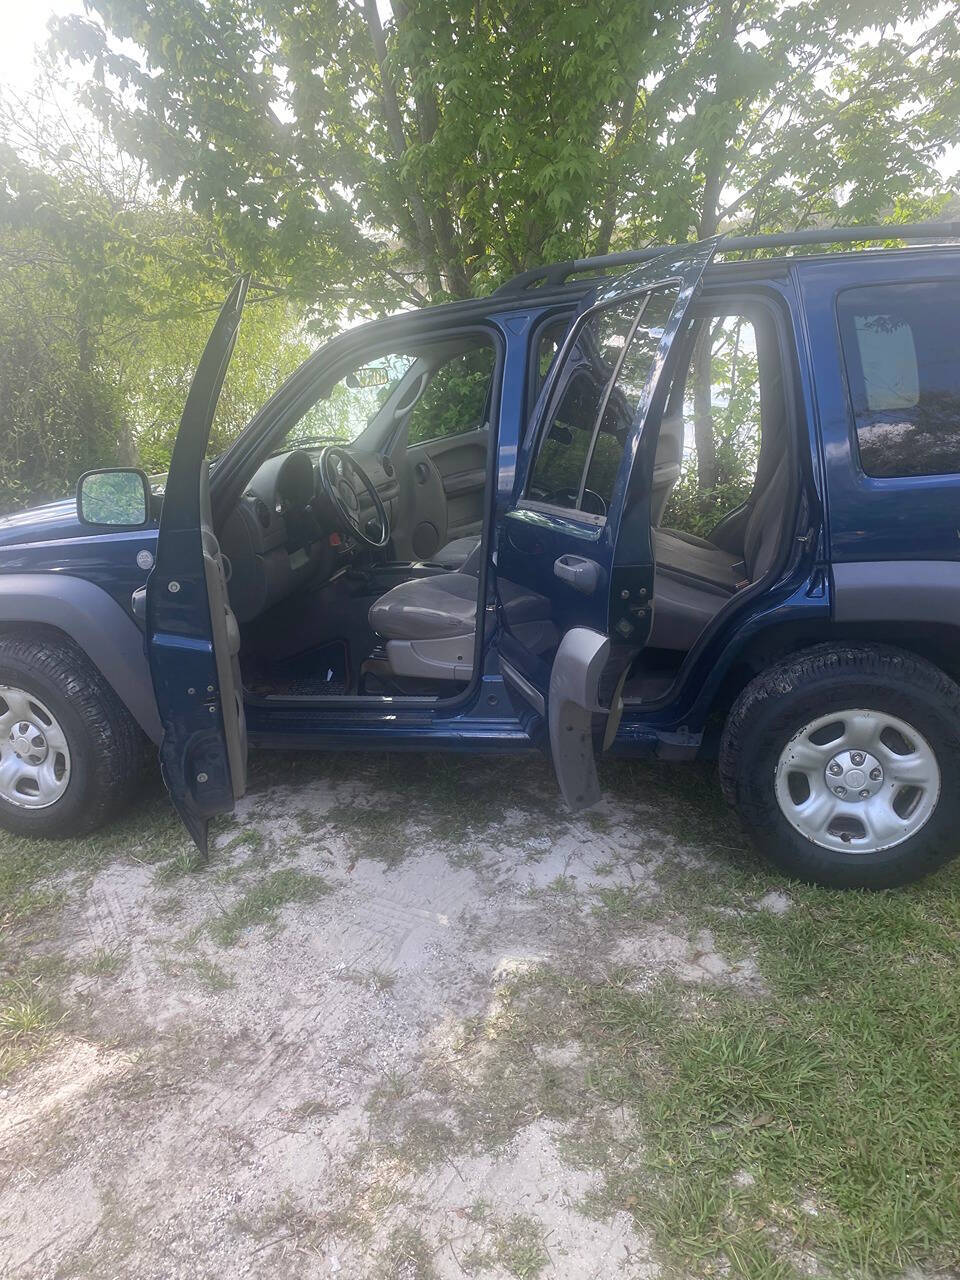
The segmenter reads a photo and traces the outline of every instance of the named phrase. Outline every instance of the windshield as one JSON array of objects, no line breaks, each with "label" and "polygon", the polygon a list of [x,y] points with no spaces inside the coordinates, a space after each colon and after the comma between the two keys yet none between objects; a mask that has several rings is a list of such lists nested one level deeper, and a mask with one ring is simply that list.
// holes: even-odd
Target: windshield
[{"label": "windshield", "polygon": [[301,418],[286,437],[284,447],[289,448],[301,444],[327,441],[349,443],[356,439],[370,423],[397,388],[417,358],[410,354],[388,354],[372,360],[354,370],[334,386],[328,396],[315,403]]}]

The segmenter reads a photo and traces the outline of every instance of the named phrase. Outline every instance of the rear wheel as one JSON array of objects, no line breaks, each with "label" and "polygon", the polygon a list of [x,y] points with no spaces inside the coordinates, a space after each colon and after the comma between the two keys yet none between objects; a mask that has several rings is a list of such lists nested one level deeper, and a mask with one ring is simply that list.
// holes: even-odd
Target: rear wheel
[{"label": "rear wheel", "polygon": [[823,645],[791,657],[760,675],[742,692],[729,717],[721,745],[721,777],[727,798],[735,805],[756,843],[776,864],[801,879],[829,886],[875,888],[904,884],[922,877],[960,852],[960,790],[954,782],[960,763],[960,688],[936,667],[908,653],[886,648]]},{"label": "rear wheel", "polygon": [[0,825],[13,832],[33,837],[82,835],[101,825],[126,799],[143,768],[143,736],[118,697],[85,655],[68,641],[52,636],[0,635]]}]

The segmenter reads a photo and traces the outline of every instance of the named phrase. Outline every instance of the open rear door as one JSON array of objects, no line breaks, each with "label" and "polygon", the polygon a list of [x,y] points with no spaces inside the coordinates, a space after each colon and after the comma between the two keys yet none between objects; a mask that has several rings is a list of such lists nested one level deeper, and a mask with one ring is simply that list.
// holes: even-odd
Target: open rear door
[{"label": "open rear door", "polygon": [[515,697],[524,699],[546,723],[552,757],[562,794],[572,808],[587,807],[600,797],[595,758],[597,743],[607,747],[615,735],[622,706],[620,691],[629,666],[648,638],[652,622],[655,560],[651,532],[651,501],[659,422],[672,370],[673,345],[720,240],[716,239],[665,252],[589,296],[569,331],[538,403],[536,420],[520,455],[517,478],[523,489],[500,518],[497,555],[499,646],[503,677]]},{"label": "open rear door", "polygon": [[155,561],[146,589],[146,630],[148,655],[163,732],[160,754],[163,777],[174,804],[201,852],[206,854],[208,818],[231,809],[246,786],[247,743],[239,665],[239,629],[229,604],[224,566],[211,520],[206,449],[219,396],[235,341],[248,285],[245,277],[234,285],[205,347],[187,398],[166,481]]}]

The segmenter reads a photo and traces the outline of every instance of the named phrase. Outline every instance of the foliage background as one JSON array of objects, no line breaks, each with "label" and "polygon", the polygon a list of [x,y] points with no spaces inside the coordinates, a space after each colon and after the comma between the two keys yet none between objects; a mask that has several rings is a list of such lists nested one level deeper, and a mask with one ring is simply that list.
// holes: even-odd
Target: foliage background
[{"label": "foliage background", "polygon": [[[956,199],[948,148],[960,138],[960,5],[913,0],[783,3],[779,0],[627,0],[614,8],[595,0],[308,0],[87,0],[85,16],[56,22],[35,92],[0,100],[0,510],[69,491],[82,468],[114,461],[164,466],[195,360],[219,302],[241,270],[254,276],[248,308],[217,423],[215,448],[227,441],[320,337],[358,318],[486,290],[511,273],[548,260],[732,230],[754,231],[935,215]],[[675,501],[704,526],[742,482],[740,424],[700,416],[697,443]]]}]

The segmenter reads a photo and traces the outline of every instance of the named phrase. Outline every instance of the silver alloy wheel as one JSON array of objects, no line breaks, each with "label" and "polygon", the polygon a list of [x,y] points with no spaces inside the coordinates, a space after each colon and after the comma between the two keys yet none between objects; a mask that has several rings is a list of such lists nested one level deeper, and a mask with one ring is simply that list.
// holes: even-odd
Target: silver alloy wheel
[{"label": "silver alloy wheel", "polygon": [[930,819],[940,795],[941,777],[935,753],[925,738],[911,725],[886,713],[860,708],[833,712],[806,725],[792,738],[780,755],[775,776],[775,790],[780,809],[795,829],[818,846],[850,853],[875,853],[896,845],[917,833]]},{"label": "silver alloy wheel", "polygon": [[17,807],[33,809],[45,808],[57,802],[64,793],[70,780],[70,754],[64,732],[47,706],[32,694],[18,688],[0,685],[0,798]]}]

